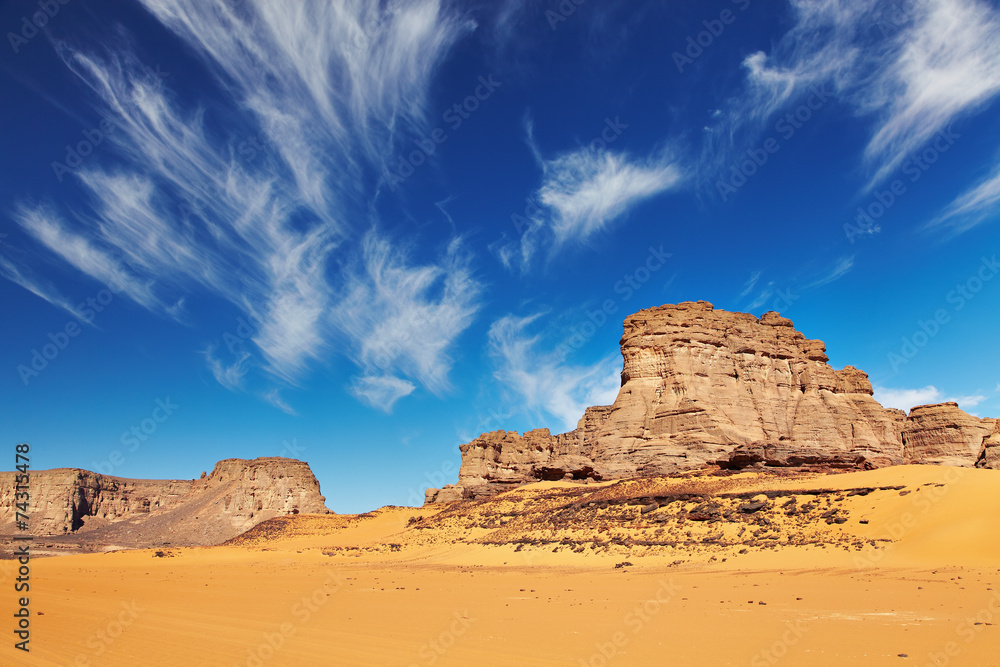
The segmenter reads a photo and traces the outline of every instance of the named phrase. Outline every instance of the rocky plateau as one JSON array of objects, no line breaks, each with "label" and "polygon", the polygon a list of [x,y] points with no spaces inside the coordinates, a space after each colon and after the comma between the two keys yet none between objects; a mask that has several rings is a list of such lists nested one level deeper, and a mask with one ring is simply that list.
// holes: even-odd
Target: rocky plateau
[{"label": "rocky plateau", "polygon": [[[329,514],[317,480],[306,462],[280,457],[265,457],[251,460],[233,458],[218,462],[211,473],[192,480],[148,480],[120,478],[77,469],[61,469],[30,471],[29,533],[37,537],[35,543],[38,548],[97,550],[115,546],[129,548],[169,545],[178,546],[203,546],[221,543],[271,518],[296,514]],[[14,499],[16,472],[0,472],[0,533],[10,535],[17,533]]]},{"label": "rocky plateau", "polygon": [[749,468],[796,468],[820,470],[868,469],[910,463],[1000,468],[1000,436],[996,420],[973,417],[951,402],[913,407],[909,414],[877,403],[867,374],[851,365],[839,371],[829,365],[824,343],[797,332],[790,320],[773,311],[760,316],[717,310],[705,300],[645,309],[626,318],[620,343],[623,363],[621,388],[613,405],[587,408],[574,431],[553,436],[547,428],[523,433],[502,430],[486,433],[460,447],[462,459],[457,484],[426,491],[426,504],[486,497],[527,483],[546,480],[599,481],[669,475],[704,467],[734,470]]}]

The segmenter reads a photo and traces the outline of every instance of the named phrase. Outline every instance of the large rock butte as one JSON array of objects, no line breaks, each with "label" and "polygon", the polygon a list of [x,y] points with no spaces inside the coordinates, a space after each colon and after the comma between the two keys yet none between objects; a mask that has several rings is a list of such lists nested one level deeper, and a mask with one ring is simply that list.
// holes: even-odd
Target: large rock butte
[{"label": "large rock butte", "polygon": [[807,339],[789,320],[772,311],[761,316],[717,310],[708,302],[698,301],[645,309],[625,318],[621,349],[624,363],[621,388],[613,405],[587,408],[576,429],[557,436],[542,428],[521,434],[501,430],[484,434],[461,447],[462,461],[457,484],[426,491],[425,502],[444,502],[487,496],[518,485],[541,480],[582,479],[605,480],[668,474],[712,464],[729,469],[750,466],[821,466],[827,468],[870,468],[913,462],[973,466],[994,420],[981,420],[960,410],[955,403],[915,407],[908,418],[901,410],[886,409],[875,400],[867,374],[849,365],[840,371],[829,366],[823,341]]},{"label": "large rock butte", "polygon": [[917,406],[912,408],[906,420],[902,436],[905,457],[912,461],[950,465],[965,466],[976,460],[994,426],[995,419],[981,419],[962,411],[954,401],[938,404]]},{"label": "large rock butte", "polygon": [[[120,478],[77,469],[30,471],[29,533],[40,536],[67,536],[98,544],[113,544],[132,547],[164,544],[179,545],[208,545],[223,542],[270,518],[299,513],[329,513],[317,480],[306,462],[281,457],[265,457],[251,460],[228,459],[218,462],[210,475],[191,480],[148,480]],[[14,499],[16,472],[0,472],[0,534],[17,533]]]},{"label": "large rock butte", "polygon": [[984,439],[982,446],[975,463],[976,467],[985,468],[1000,469],[1000,419],[995,421],[992,433]]}]

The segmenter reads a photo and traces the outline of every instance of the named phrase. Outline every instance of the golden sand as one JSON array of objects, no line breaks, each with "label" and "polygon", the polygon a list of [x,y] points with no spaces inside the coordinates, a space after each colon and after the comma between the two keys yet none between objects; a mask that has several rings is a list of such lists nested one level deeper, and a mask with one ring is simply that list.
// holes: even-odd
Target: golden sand
[{"label": "golden sand", "polygon": [[[756,476],[641,481],[584,487],[611,498],[700,488],[709,493],[828,489],[829,494],[796,496],[798,507],[816,498],[816,512],[833,507],[846,522],[804,521],[775,507],[752,549],[733,542],[739,525],[691,521],[640,526],[640,506],[615,506],[564,525],[539,520],[567,505],[564,495],[584,488],[568,483],[533,484],[471,508],[387,508],[361,516],[303,516],[274,524],[271,538],[248,536],[243,545],[171,550],[158,557],[151,549],[39,559],[31,561],[31,652],[14,650],[12,614],[16,604],[11,563],[0,564],[5,593],[0,599],[10,629],[0,655],[3,665],[537,665],[1000,665],[1000,471],[905,465],[877,471],[784,479]],[[687,513],[698,503],[693,500],[675,503]],[[850,489],[883,488],[851,496]]]}]

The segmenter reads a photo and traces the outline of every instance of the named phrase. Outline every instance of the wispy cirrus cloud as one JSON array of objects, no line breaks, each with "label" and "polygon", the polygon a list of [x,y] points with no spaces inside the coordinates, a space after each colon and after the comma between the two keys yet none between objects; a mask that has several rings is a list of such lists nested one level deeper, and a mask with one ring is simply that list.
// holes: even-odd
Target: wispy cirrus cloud
[{"label": "wispy cirrus cloud", "polygon": [[756,291],[756,295],[744,306],[745,310],[754,312],[766,305],[779,312],[786,311],[808,291],[833,283],[849,273],[854,267],[855,255],[838,257],[828,269],[823,269],[812,266],[787,277],[781,284],[769,279],[763,286],[758,286],[763,272],[756,270],[745,284],[739,298],[744,298]]},{"label": "wispy cirrus cloud", "polygon": [[758,270],[752,272],[739,295],[741,298],[747,296],[754,288],[757,284],[762,274],[762,271]]},{"label": "wispy cirrus cloud", "polygon": [[570,243],[585,243],[598,233],[609,229],[635,206],[644,200],[677,187],[682,183],[683,173],[678,161],[669,151],[663,150],[644,159],[603,148],[585,147],[562,153],[552,158],[545,158],[534,140],[533,125],[529,119],[526,127],[528,144],[542,171],[542,182],[532,198],[538,202],[538,211],[523,230],[520,241],[502,244],[498,247],[499,258],[509,268],[527,268],[543,246],[548,246],[550,257]]},{"label": "wispy cirrus cloud", "polygon": [[368,405],[388,413],[400,399],[411,394],[417,388],[413,383],[405,379],[392,375],[364,375],[355,379],[350,387],[351,393],[359,400]]},{"label": "wispy cirrus cloud", "polygon": [[667,158],[656,158],[645,161],[633,161],[625,154],[581,149],[544,162],[545,179],[537,193],[538,199],[552,212],[549,224],[558,246],[570,240],[585,240],[608,226],[627,212],[629,208],[642,200],[666,190],[677,184],[681,177],[680,169]]},{"label": "wispy cirrus cloud", "polygon": [[244,351],[239,354],[234,362],[227,364],[216,357],[216,350],[212,347],[208,347],[203,353],[209,368],[217,382],[228,389],[235,390],[243,388],[244,378],[248,370],[248,363],[250,359],[250,354]]},{"label": "wispy cirrus cloud", "polygon": [[937,216],[927,225],[927,229],[945,228],[954,234],[962,233],[985,221],[988,217],[996,213],[1000,205],[1000,164],[997,164],[989,175],[974,185],[957,197]]},{"label": "wispy cirrus cloud", "polygon": [[932,404],[946,402],[955,402],[962,408],[967,410],[973,408],[985,400],[986,396],[978,394],[958,397],[948,397],[931,384],[921,388],[889,388],[878,386],[874,386],[874,397],[878,402],[887,407],[891,407],[907,411],[918,405]]},{"label": "wispy cirrus cloud", "polygon": [[1000,13],[995,6],[976,0],[927,0],[912,4],[912,21],[890,45],[890,61],[886,67],[873,66],[877,77],[873,85],[860,88],[856,103],[861,111],[873,110],[878,118],[877,128],[866,148],[865,156],[874,169],[871,184],[882,180],[906,158],[960,115],[977,109],[1000,92]]},{"label": "wispy cirrus cloud", "polygon": [[272,388],[260,396],[264,400],[285,413],[294,416],[298,414],[284,399],[281,395],[280,391],[276,388]]},{"label": "wispy cirrus cloud", "polygon": [[[427,123],[427,91],[441,61],[457,41],[475,27],[460,11],[434,0],[387,4],[355,0],[280,4],[258,0],[236,6],[223,0],[142,0],[146,9],[194,51],[217,82],[222,101],[210,110],[184,102],[181,72],[161,74],[142,63],[126,37],[115,31],[101,49],[55,42],[62,61],[90,90],[96,111],[113,121],[113,162],[92,157],[76,175],[92,206],[71,216],[51,205],[21,206],[14,216],[28,234],[56,256],[95,281],[119,285],[127,297],[151,311],[182,320],[185,295],[197,292],[224,299],[259,324],[252,339],[261,361],[245,354],[226,364],[210,353],[204,356],[212,375],[227,389],[245,390],[249,368],[260,366],[274,383],[293,386],[331,350],[330,342],[344,331],[342,290],[387,300],[386,283],[398,288],[389,307],[375,308],[351,334],[385,339],[403,323],[398,313],[436,307],[424,290],[407,288],[463,265],[465,272],[445,278],[438,308],[442,326],[429,326],[389,364],[440,393],[447,385],[447,348],[476,311],[477,284],[454,252],[439,266],[406,264],[386,240],[366,232],[381,173],[398,145]],[[336,259],[354,251],[362,237],[365,257],[381,254],[385,271],[338,272]],[[249,135],[259,139],[259,150],[248,160],[238,148]],[[2,273],[27,287],[26,268],[11,264]],[[274,388],[258,394],[281,409],[291,410]],[[371,366],[364,353],[357,360],[366,374]],[[64,307],[50,289],[40,296]]]},{"label": "wispy cirrus cloud", "polygon": [[46,301],[54,306],[62,309],[81,321],[86,321],[81,310],[75,306],[48,281],[36,275],[25,265],[20,265],[0,255],[0,275]]},{"label": "wispy cirrus cloud", "polygon": [[556,419],[566,432],[574,428],[588,406],[611,404],[617,395],[621,382],[621,361],[618,355],[609,356],[591,365],[575,365],[568,363],[561,352],[554,350],[546,351],[540,334],[530,334],[529,330],[543,315],[537,314],[525,317],[508,315],[494,322],[489,329],[489,354],[494,364],[494,376],[512,395],[515,401],[537,414],[544,413]]},{"label": "wispy cirrus cloud", "polygon": [[713,164],[726,164],[740,142],[756,135],[775,115],[808,93],[812,85],[830,85],[840,101],[851,105],[858,115],[871,119],[872,132],[862,156],[870,174],[868,188],[884,180],[905,159],[953,121],[980,108],[1000,92],[1000,13],[994,5],[976,0],[914,0],[904,3],[827,0],[791,0],[794,24],[769,53],[755,52],[745,59],[747,90],[730,105],[724,129],[713,134],[705,155],[721,155]]},{"label": "wispy cirrus cloud", "polygon": [[[296,185],[312,205],[323,210],[329,202],[326,183],[331,167],[355,171],[363,162],[380,163],[398,135],[424,124],[429,80],[452,45],[475,27],[475,23],[448,9],[438,0],[420,0],[404,3],[374,3],[361,0],[338,2],[302,2],[289,5],[257,0],[238,10],[227,3],[192,0],[143,0],[148,10],[199,52],[235,90],[245,107],[254,113],[293,174]],[[351,154],[355,159],[331,161],[327,151],[332,145],[335,157]]]},{"label": "wispy cirrus cloud", "polygon": [[54,208],[43,205],[32,207],[18,206],[12,216],[29,235],[74,268],[100,282],[122,290],[131,299],[150,309],[167,307],[153,292],[150,282],[142,279],[114,256],[107,248],[72,230]]},{"label": "wispy cirrus cloud", "polygon": [[828,272],[812,282],[805,286],[806,289],[826,285],[835,281],[847,274],[854,266],[855,256],[852,255],[839,258]]},{"label": "wispy cirrus cloud", "polygon": [[449,390],[448,376],[452,363],[448,350],[471,323],[479,307],[479,298],[482,287],[473,274],[469,258],[458,240],[451,242],[439,264],[414,265],[405,254],[375,232],[370,232],[362,242],[359,256],[348,271],[343,297],[332,311],[334,324],[349,338],[362,373],[352,386],[353,394],[371,406],[390,411],[395,402],[416,388],[407,378],[415,379],[436,395]]}]

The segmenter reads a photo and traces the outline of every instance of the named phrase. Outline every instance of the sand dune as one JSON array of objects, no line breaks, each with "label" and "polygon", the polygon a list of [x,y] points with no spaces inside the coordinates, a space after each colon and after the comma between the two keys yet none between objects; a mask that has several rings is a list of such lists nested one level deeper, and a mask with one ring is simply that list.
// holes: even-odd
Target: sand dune
[{"label": "sand dune", "polygon": [[[525,487],[482,502],[427,508],[386,508],[358,517],[306,515],[269,521],[229,545],[209,548],[129,551],[39,559],[32,562],[32,635],[30,656],[4,644],[0,663],[22,665],[819,665],[852,663],[868,665],[1000,665],[1000,471],[903,465],[870,472],[779,477],[750,474],[651,479],[595,485],[548,482]],[[8,619],[15,605],[9,561],[0,573],[10,592],[1,600]]]}]

